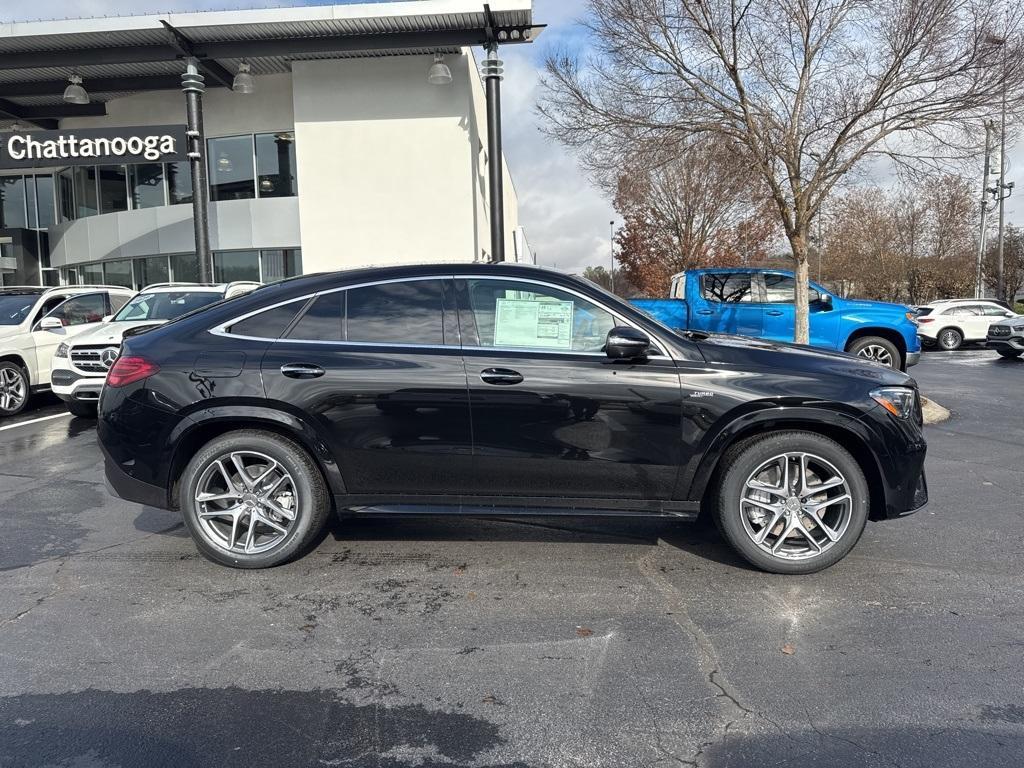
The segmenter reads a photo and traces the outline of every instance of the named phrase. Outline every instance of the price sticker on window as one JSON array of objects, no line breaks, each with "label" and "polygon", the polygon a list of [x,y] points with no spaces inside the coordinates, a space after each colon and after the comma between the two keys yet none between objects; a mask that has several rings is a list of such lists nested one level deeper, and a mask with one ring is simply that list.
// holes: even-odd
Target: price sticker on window
[{"label": "price sticker on window", "polygon": [[495,346],[514,347],[527,347],[570,350],[572,345],[572,326],[574,311],[574,301],[542,301],[499,298],[496,303],[496,313],[494,339]]}]

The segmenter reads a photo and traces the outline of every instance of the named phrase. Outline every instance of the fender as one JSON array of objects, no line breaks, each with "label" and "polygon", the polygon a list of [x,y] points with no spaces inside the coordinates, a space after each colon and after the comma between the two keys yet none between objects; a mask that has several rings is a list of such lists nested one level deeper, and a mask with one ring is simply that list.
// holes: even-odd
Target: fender
[{"label": "fender", "polygon": [[221,427],[240,428],[264,428],[287,435],[307,449],[322,471],[332,494],[341,495],[347,493],[339,466],[329,447],[329,442],[323,429],[284,403],[273,401],[253,402],[243,405],[206,405],[183,418],[171,432],[167,441],[175,447],[172,463],[172,471],[176,477],[184,467],[198,438],[205,442],[208,433],[221,431]]},{"label": "fender", "polygon": [[872,476],[881,477],[882,469],[874,452],[869,449],[873,437],[868,429],[857,417],[861,413],[843,404],[825,402],[780,408],[776,402],[765,401],[747,404],[756,410],[738,409],[727,414],[720,422],[722,426],[716,430],[709,430],[702,446],[697,448],[689,465],[682,468],[679,484],[683,499],[697,501],[703,498],[709,482],[725,452],[738,440],[764,431],[789,428],[814,431],[835,437],[863,463],[866,456],[871,456],[871,466],[864,467],[868,482],[872,484]]}]

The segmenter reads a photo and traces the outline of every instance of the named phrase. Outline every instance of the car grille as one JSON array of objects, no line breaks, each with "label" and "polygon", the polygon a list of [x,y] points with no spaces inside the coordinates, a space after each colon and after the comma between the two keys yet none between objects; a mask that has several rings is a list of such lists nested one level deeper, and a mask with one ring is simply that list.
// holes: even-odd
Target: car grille
[{"label": "car grille", "polygon": [[989,329],[989,336],[996,337],[1008,337],[1010,334],[1010,326],[991,326]]},{"label": "car grille", "polygon": [[119,349],[108,344],[103,346],[83,347],[73,348],[70,353],[70,359],[73,366],[79,370],[86,373],[106,373],[110,367],[102,360],[103,352],[108,349]]}]

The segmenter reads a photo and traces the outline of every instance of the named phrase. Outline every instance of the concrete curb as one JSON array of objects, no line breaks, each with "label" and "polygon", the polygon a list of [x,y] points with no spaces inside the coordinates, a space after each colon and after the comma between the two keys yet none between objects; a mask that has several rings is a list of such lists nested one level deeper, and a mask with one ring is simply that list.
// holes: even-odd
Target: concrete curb
[{"label": "concrete curb", "polygon": [[951,412],[931,399],[922,396],[922,406],[924,422],[926,425],[931,424],[935,424],[943,422],[950,418]]}]

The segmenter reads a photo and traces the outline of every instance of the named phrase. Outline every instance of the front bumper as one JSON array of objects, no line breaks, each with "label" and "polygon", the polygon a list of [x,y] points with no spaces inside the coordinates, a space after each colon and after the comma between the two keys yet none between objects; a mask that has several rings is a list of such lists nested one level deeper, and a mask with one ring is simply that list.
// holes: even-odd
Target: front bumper
[{"label": "front bumper", "polygon": [[906,366],[908,367],[913,366],[919,363],[921,358],[921,351],[919,350],[914,352],[907,352],[906,359]]},{"label": "front bumper", "polygon": [[906,516],[922,508],[928,502],[928,489],[925,471],[925,462],[927,447],[919,414],[909,419],[896,418],[879,406],[867,412],[858,419],[871,433],[870,445],[873,449],[881,479],[881,492],[878,496],[872,495],[879,503],[873,504],[872,519],[890,519]]},{"label": "front bumper", "polygon": [[63,400],[68,401],[72,400],[92,402],[97,402],[105,380],[105,376],[87,376],[75,371],[64,369],[56,369],[51,372],[51,390]]},{"label": "front bumper", "polygon": [[991,349],[1017,352],[1024,351],[1024,337],[1016,336],[1012,336],[1008,337],[1004,336],[996,337],[988,336],[986,346]]}]

